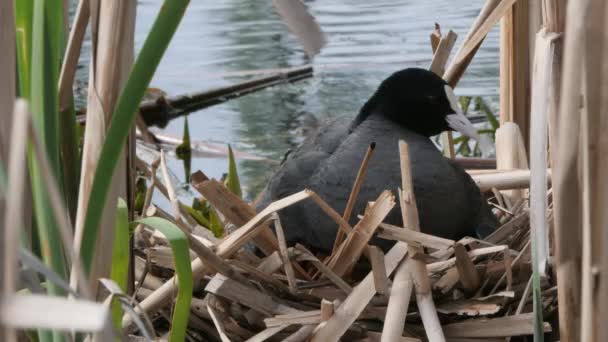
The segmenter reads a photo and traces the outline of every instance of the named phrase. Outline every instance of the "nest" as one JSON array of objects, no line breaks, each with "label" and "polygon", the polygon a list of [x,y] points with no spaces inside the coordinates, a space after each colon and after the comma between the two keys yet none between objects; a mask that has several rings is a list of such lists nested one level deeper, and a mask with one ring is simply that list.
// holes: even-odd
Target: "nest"
[{"label": "nest", "polygon": [[[531,245],[528,201],[524,198],[513,202],[522,193],[509,197],[494,189],[490,202],[501,222],[500,227],[484,240],[468,237],[455,241],[426,234],[419,231],[416,207],[408,171],[409,163],[406,144],[402,143],[402,158],[405,162],[403,189],[397,199],[390,191],[383,192],[359,217],[359,222],[353,227],[312,191],[304,190],[273,203],[259,213],[216,180],[209,180],[199,171],[192,176],[192,185],[212,206],[226,226],[239,227],[220,240],[204,229],[195,228],[153,206],[148,207],[147,214],[173,219],[189,236],[195,282],[188,333],[192,340],[229,341],[374,341],[379,340],[400,341],[490,339],[533,334]],[[287,247],[277,212],[303,200],[313,201],[334,220],[342,233],[331,256],[321,258],[300,245]],[[135,296],[145,306],[148,297],[166,282],[174,282],[171,250],[162,236],[140,228],[135,234],[139,242],[135,264],[137,284]],[[556,289],[549,278],[542,278],[541,283],[543,317],[551,316],[557,309]],[[158,334],[169,329],[168,318],[171,312],[161,310],[153,313],[147,310]],[[405,228],[382,223],[387,214],[396,204],[402,209]],[[396,242],[386,254],[368,242],[376,235]],[[246,245],[254,243],[266,255],[260,258]],[[497,171],[489,175],[499,179],[502,187],[506,178]],[[141,165],[150,176],[156,170]],[[483,174],[478,183],[489,180],[488,174]],[[548,323],[544,323],[545,332],[552,330]],[[269,227],[274,224],[276,236]],[[547,215],[551,220],[551,204]]]}]

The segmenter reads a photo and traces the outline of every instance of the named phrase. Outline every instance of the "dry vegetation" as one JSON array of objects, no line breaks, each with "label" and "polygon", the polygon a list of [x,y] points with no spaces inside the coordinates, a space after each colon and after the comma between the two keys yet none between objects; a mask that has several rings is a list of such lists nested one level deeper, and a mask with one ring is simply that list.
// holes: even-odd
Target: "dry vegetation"
[{"label": "dry vegetation", "polygon": [[[469,238],[454,241],[421,233],[410,176],[408,146],[400,142],[402,185],[396,194],[385,190],[363,213],[337,212],[312,191],[304,190],[275,202],[259,213],[239,196],[238,182],[210,180],[200,170],[191,175],[191,184],[210,207],[207,227],[178,199],[168,172],[163,151],[149,164],[135,156],[134,121],[146,141],[154,141],[138,111],[175,115],[196,103],[205,107],[276,83],[286,77],[295,80],[311,76],[309,66],[198,95],[141,102],[144,92],[186,7],[188,1],[167,1],[137,59],[133,62],[134,3],[115,0],[80,1],[69,36],[56,10],[40,1],[0,2],[0,75],[0,101],[4,122],[0,131],[0,218],[3,222],[0,315],[2,340],[62,341],[82,338],[73,332],[90,333],[89,338],[106,341],[114,338],[229,341],[499,341],[529,334],[538,342],[559,331],[561,341],[607,341],[608,329],[600,323],[608,307],[608,286],[604,276],[608,271],[608,185],[600,172],[608,167],[608,103],[607,99],[608,7],[602,0],[488,0],[447,66],[457,36],[453,31],[443,36],[438,25],[431,34],[433,60],[429,68],[455,87],[489,31],[501,22],[501,124],[496,133],[496,169],[467,169],[487,197],[502,225],[484,240]],[[300,201],[313,201],[340,227],[332,255],[321,259],[301,245],[287,246],[277,212]],[[72,96],[74,73],[86,26],[91,26],[93,45],[82,162],[73,149],[75,120]],[[299,1],[274,1],[277,11],[312,56],[326,42],[323,33]],[[133,206],[135,174],[143,175],[149,184],[137,217]],[[354,203],[374,146],[369,148],[353,185],[349,203]],[[384,224],[384,218],[395,205],[402,211],[404,228]],[[396,242],[387,253],[368,243],[374,234]],[[160,192],[172,203],[167,212],[152,203],[153,192]],[[443,136],[446,156],[455,158],[451,134]],[[348,223],[355,215],[360,219],[353,227]],[[251,252],[254,244],[264,256]]]}]

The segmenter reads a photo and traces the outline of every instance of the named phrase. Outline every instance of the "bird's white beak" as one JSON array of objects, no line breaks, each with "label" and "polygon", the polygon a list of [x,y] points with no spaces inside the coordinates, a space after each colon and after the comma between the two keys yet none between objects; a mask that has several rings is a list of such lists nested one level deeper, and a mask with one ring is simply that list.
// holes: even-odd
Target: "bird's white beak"
[{"label": "bird's white beak", "polygon": [[476,129],[472,124],[465,116],[460,108],[458,100],[450,86],[446,85],[444,87],[445,92],[450,104],[450,106],[454,112],[454,114],[450,114],[446,116],[446,121],[448,124],[448,126],[466,136],[474,139],[479,141],[479,136]]}]

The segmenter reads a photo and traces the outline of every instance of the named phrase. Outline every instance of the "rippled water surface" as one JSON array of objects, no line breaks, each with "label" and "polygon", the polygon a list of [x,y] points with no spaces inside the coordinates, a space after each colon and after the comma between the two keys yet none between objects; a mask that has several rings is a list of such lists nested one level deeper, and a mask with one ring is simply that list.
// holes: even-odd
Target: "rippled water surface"
[{"label": "rippled water surface", "polygon": [[[452,28],[462,39],[482,6],[483,0],[318,0],[305,2],[328,36],[328,44],[313,61],[307,59],[299,45],[282,24],[273,10],[270,0],[248,0],[192,1],[151,85],[162,89],[171,95],[208,89],[237,82],[245,78],[234,76],[237,72],[297,66],[312,62],[315,68],[314,78],[291,84],[280,85],[190,114],[191,139],[232,145],[236,149],[278,161],[288,149],[300,143],[306,130],[326,118],[345,114],[354,115],[382,79],[398,69],[410,66],[428,66],[431,58],[429,36],[435,22],[440,23],[444,31]],[[457,89],[459,95],[485,95],[496,98],[498,84],[498,35],[495,29],[485,41]],[[259,190],[277,162],[242,160],[238,163],[241,179],[250,198]],[[137,49],[141,45],[160,7],[161,0],[139,0],[136,36]],[[228,165],[226,158],[197,158],[192,161],[192,171],[200,169],[212,177],[220,177]],[[181,137],[183,120],[178,118],[162,130],[165,134]],[[176,161],[171,166],[178,178],[183,178],[182,166]]]}]

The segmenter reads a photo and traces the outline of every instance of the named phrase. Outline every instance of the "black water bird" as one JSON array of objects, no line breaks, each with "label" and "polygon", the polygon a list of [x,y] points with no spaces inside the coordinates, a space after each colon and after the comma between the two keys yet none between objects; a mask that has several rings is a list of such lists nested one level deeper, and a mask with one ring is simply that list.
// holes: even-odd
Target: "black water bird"
[{"label": "black water bird", "polygon": [[[453,91],[444,80],[428,70],[411,68],[396,72],[382,82],[374,94],[364,105],[354,120],[338,118],[321,127],[296,149],[287,155],[280,167],[270,179],[257,206],[259,211],[270,203],[306,188],[313,190],[339,213],[344,211],[357,172],[366,150],[372,141],[376,146],[353,211],[351,224],[358,222],[356,214],[362,214],[368,201],[374,201],[383,190],[390,189],[395,195],[401,182],[398,142],[401,138],[409,144],[413,184],[422,232],[453,239],[486,234],[496,228],[497,222],[480,191],[469,175],[456,163],[443,155],[429,138],[447,130],[455,130],[466,136],[478,139],[476,130],[461,111]],[[338,225],[319,209],[314,202],[307,200],[282,210],[279,214],[288,244],[300,243],[320,253],[331,253]],[[402,220],[397,204],[384,221],[401,226]],[[392,243],[381,239],[374,239],[373,243],[387,249]]]}]

